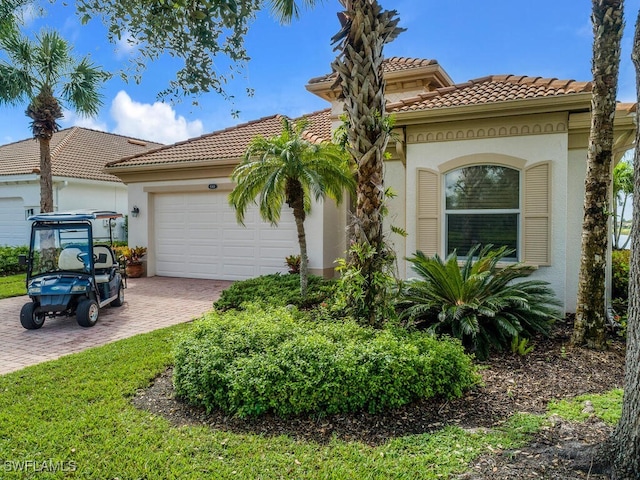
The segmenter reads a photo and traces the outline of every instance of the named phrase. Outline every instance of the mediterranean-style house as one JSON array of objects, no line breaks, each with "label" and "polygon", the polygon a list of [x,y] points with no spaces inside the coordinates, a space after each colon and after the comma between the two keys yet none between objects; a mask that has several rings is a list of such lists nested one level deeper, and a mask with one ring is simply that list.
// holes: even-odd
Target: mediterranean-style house
[{"label": "mediterranean-style house", "polygon": [[[90,208],[127,213],[127,188],[119,178],[103,171],[106,163],[162,146],[162,144],[140,140],[79,127],[72,127],[55,133],[50,143],[52,163],[54,211]],[[26,219],[40,210],[39,142],[32,138],[0,146],[0,245],[28,245],[29,223]],[[97,224],[98,235],[106,235],[109,229]],[[121,220],[115,233],[124,238]]]},{"label": "mediterranean-style house", "polygon": [[[398,194],[390,203],[388,223],[405,229],[407,237],[389,236],[398,255],[400,276],[411,277],[405,258],[418,251],[444,256],[455,249],[463,254],[475,243],[507,245],[514,249],[513,260],[525,262],[533,267],[532,277],[549,282],[568,312],[575,311],[578,276],[587,151],[590,122],[591,83],[515,75],[490,76],[456,84],[436,61],[395,57],[385,60],[387,111],[395,116],[395,130],[389,145],[384,182]],[[285,212],[277,229],[262,221],[255,210],[246,216],[245,226],[238,225],[227,197],[233,186],[229,175],[241,159],[247,145],[255,135],[272,136],[281,133],[281,116],[275,115],[109,163],[105,171],[122,179],[129,189],[129,211],[135,207],[141,213],[129,223],[129,244],[148,245],[147,275],[239,279],[285,270],[284,257],[299,251],[292,215]],[[344,256],[349,205],[338,206],[328,201],[315,205],[306,222],[310,267],[313,273],[332,276],[336,258]],[[329,140],[343,110],[332,74],[310,80],[306,89],[328,101],[329,109],[309,114],[308,139]],[[619,104],[615,120],[615,160],[631,147],[635,135],[634,104]]]}]

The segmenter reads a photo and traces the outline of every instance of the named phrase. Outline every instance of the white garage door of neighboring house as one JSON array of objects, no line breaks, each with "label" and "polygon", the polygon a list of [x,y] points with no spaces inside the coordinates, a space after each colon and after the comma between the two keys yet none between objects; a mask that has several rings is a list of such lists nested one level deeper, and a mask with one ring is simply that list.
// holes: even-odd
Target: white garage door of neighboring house
[{"label": "white garage door of neighboring house", "polygon": [[26,245],[29,243],[28,223],[25,219],[24,203],[22,198],[11,197],[9,198],[0,198],[0,246],[5,245],[15,246]]},{"label": "white garage door of neighboring house", "polygon": [[234,211],[228,204],[228,192],[199,192],[195,193],[168,193],[156,194],[154,200],[154,228],[156,251],[156,274],[162,276],[235,280],[246,279],[265,274],[287,271],[284,261],[286,256],[299,253],[296,229],[292,213],[284,209],[278,227],[273,227],[259,217],[257,208],[251,208],[247,213],[244,226],[237,224]]}]

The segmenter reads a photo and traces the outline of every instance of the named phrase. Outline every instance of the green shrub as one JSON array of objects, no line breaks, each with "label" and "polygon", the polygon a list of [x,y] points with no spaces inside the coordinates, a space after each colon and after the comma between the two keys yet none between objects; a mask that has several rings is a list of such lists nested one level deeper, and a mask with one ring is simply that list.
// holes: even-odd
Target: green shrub
[{"label": "green shrub", "polygon": [[616,304],[621,304],[626,305],[628,300],[629,274],[630,250],[614,250],[612,253],[612,298]]},{"label": "green shrub", "polygon": [[498,262],[514,252],[505,247],[493,250],[491,244],[481,248],[476,246],[470,250],[464,263],[460,267],[455,251],[443,261],[438,255],[428,259],[421,251],[409,260],[413,269],[420,277],[407,283],[400,296],[401,317],[411,323],[424,325],[434,333],[450,335],[463,341],[464,345],[481,359],[487,357],[491,349],[502,350],[510,347],[513,337],[528,337],[536,333],[548,334],[551,324],[559,318],[558,303],[547,283],[540,281],[513,281],[530,275],[530,269],[522,264],[508,263],[498,266]]},{"label": "green shrub", "polygon": [[15,247],[7,246],[0,246],[0,275],[8,275],[26,272],[26,265],[19,265],[18,260],[18,256],[21,254],[27,255],[29,250],[27,246],[19,246]]},{"label": "green shrub", "polygon": [[243,304],[247,302],[258,302],[268,305],[279,306],[294,305],[300,307],[306,307],[321,303],[331,294],[335,281],[327,280],[317,276],[309,275],[308,296],[303,300],[300,294],[300,277],[296,274],[271,274],[233,283],[230,287],[223,291],[219,299],[213,305],[219,311],[225,311],[231,309],[241,309]]},{"label": "green shrub", "polygon": [[254,416],[271,411],[282,416],[306,413],[324,414],[364,410],[374,412],[403,405],[417,399],[438,396],[446,398],[458,397],[477,381],[471,360],[456,340],[438,340],[427,334],[399,329],[376,330],[359,326],[354,322],[313,322],[297,310],[281,307],[264,310],[255,305],[247,305],[247,310],[212,314],[196,325],[193,331],[181,339],[175,349],[174,385],[177,396],[210,411],[216,409],[241,417]]}]

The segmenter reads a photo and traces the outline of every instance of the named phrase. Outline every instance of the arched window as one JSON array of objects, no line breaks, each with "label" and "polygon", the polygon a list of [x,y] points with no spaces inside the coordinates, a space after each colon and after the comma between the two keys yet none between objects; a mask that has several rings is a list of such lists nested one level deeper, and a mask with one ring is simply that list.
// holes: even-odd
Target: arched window
[{"label": "arched window", "polygon": [[496,247],[506,246],[515,251],[511,260],[518,260],[520,256],[519,248],[521,203],[520,171],[509,167],[498,165],[473,165],[450,171],[444,175],[445,212],[445,251],[447,255],[456,250],[459,257],[464,257],[472,246],[479,244],[492,244]]}]

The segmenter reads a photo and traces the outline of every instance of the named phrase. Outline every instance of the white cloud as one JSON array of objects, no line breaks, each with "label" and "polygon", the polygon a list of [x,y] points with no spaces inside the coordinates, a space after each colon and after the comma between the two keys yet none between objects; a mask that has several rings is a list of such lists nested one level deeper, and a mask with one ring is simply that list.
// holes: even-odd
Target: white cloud
[{"label": "white cloud", "polygon": [[188,121],[182,116],[177,116],[175,112],[170,105],[158,102],[147,104],[133,101],[125,91],[120,91],[113,100],[110,113],[117,126],[112,130],[116,133],[146,140],[169,144],[201,135],[204,129],[201,120]]},{"label": "white cloud", "polygon": [[116,43],[115,54],[116,52],[116,58],[121,59],[130,56],[133,52],[138,43],[134,38],[129,32],[125,32],[125,33]]}]

